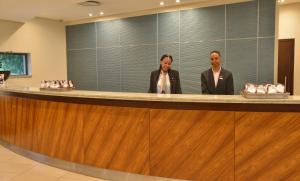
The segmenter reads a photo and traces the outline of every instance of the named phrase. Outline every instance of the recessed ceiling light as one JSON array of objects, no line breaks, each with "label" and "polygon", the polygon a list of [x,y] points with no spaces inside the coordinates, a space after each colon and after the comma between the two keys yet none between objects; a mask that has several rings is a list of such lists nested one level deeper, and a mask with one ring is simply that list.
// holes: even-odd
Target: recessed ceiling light
[{"label": "recessed ceiling light", "polygon": [[104,15],[104,12],[100,12],[100,15]]},{"label": "recessed ceiling light", "polygon": [[163,0],[162,2],[161,0],[160,5],[163,6],[164,4]]},{"label": "recessed ceiling light", "polygon": [[284,0],[278,0],[278,3],[284,3],[286,1]]},{"label": "recessed ceiling light", "polygon": [[176,3],[180,3],[180,0],[176,0]]},{"label": "recessed ceiling light", "polygon": [[91,13],[88,14],[90,18],[91,17],[94,15]]},{"label": "recessed ceiling light", "polygon": [[77,3],[78,5],[85,6],[99,6],[102,4],[98,1],[94,0],[87,0],[89,1],[85,1]]}]

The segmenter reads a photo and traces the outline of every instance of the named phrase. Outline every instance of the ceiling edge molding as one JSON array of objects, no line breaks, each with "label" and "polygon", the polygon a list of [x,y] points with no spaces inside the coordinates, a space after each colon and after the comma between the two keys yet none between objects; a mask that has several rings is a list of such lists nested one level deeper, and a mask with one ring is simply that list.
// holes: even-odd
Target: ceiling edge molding
[{"label": "ceiling edge molding", "polygon": [[65,24],[68,25],[72,25],[89,23],[112,20],[124,18],[141,16],[145,15],[149,15],[153,14],[171,12],[181,10],[195,9],[198,8],[214,6],[227,4],[242,3],[240,2],[254,1],[252,0],[211,0],[209,1],[201,2],[179,5],[168,7],[156,8],[154,9],[144,10],[133,12],[124,13],[108,16],[101,17],[89,18],[84,19],[75,21],[66,21]]}]

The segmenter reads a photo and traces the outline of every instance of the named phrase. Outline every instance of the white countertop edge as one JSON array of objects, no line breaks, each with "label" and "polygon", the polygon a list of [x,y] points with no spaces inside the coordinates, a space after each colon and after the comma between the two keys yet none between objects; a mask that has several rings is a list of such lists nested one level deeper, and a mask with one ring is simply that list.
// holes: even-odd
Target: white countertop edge
[{"label": "white countertop edge", "polygon": [[288,99],[247,99],[240,95],[213,95],[191,94],[159,94],[137,93],[114,92],[94,91],[75,90],[67,91],[55,91],[51,90],[49,91],[45,90],[41,90],[35,87],[0,87],[0,92],[7,92],[22,93],[38,95],[56,96],[67,97],[81,98],[104,99],[116,100],[139,101],[149,101],[168,102],[181,103],[179,102],[189,103],[231,103],[254,104],[300,104],[300,96],[289,96]]}]

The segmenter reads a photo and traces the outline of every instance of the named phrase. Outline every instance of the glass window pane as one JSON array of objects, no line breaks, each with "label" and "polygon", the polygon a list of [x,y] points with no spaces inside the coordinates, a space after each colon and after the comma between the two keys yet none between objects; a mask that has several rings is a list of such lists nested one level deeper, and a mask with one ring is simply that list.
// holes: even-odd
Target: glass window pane
[{"label": "glass window pane", "polygon": [[28,75],[27,66],[28,68],[27,61],[27,54],[23,53],[14,53],[0,52],[0,70],[7,70],[11,71],[11,75]]}]

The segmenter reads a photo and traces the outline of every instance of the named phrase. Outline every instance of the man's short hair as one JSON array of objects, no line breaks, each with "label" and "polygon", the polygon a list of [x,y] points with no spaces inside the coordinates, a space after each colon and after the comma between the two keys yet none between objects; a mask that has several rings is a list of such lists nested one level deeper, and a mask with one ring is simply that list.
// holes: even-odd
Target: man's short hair
[{"label": "man's short hair", "polygon": [[221,58],[221,53],[219,51],[215,50],[213,51],[212,52],[211,50],[210,55],[214,53],[217,53]]}]

